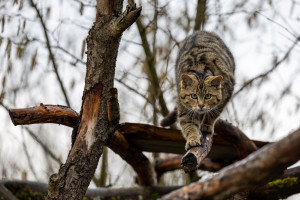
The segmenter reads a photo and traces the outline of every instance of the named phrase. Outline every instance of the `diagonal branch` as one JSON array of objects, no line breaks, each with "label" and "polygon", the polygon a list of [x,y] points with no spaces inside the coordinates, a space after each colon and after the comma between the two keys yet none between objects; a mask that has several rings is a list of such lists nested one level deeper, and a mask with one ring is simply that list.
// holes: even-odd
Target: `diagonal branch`
[{"label": "diagonal branch", "polygon": [[194,31],[201,30],[203,30],[205,25],[206,19],[206,2],[207,4],[206,0],[198,0],[197,7],[197,11],[195,21]]},{"label": "diagonal branch", "polygon": [[33,1],[34,0],[30,0],[30,3],[31,5],[35,10],[43,28],[43,30],[46,41],[47,48],[49,53],[49,57],[52,63],[52,65],[61,89],[63,93],[67,106],[70,107],[69,97],[68,99],[67,93],[60,76],[58,71],[58,67],[54,57],[54,55],[51,48],[49,37],[47,31],[46,24],[45,24],[42,16],[37,6]]},{"label": "diagonal branch", "polygon": [[227,167],[223,169],[215,176],[209,179],[186,186],[169,194],[162,197],[162,200],[172,199],[173,200],[186,198],[191,199],[208,199],[212,198],[217,199],[224,199],[236,193],[253,187],[257,185],[266,183],[271,179],[282,174],[285,169],[300,159],[300,151],[298,151],[300,143],[300,128],[278,142],[269,145],[257,151],[250,156]]},{"label": "diagonal branch", "polygon": [[279,65],[283,63],[289,56],[291,52],[300,40],[300,35],[293,43],[291,46],[281,59],[275,62],[274,64],[270,69],[263,73],[247,81],[233,94],[232,98],[234,98],[236,96],[243,90],[249,86],[251,86],[255,81],[260,80],[266,77],[276,69],[277,69]]},{"label": "diagonal branch", "polygon": [[[147,64],[146,66],[148,69],[148,75],[152,84],[154,88],[153,90],[155,95],[158,100],[159,104],[161,108],[161,111],[160,111],[163,116],[166,116],[169,112],[163,95],[163,91],[161,89],[157,73],[155,66],[155,56],[151,50],[150,47],[146,34],[146,30],[140,18],[139,17],[136,21],[136,23],[138,28],[142,43],[143,48],[146,56],[146,60]],[[130,5],[134,5],[134,0],[130,0],[128,1]]]}]

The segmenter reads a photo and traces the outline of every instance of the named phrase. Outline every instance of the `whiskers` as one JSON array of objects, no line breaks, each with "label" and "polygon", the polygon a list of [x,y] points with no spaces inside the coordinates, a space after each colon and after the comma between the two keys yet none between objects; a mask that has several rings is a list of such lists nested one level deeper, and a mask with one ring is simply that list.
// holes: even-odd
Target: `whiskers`
[{"label": "whiskers", "polygon": [[192,109],[191,108],[187,114],[187,116],[191,119],[193,120],[191,121],[194,121],[198,113],[197,114],[197,110]]}]

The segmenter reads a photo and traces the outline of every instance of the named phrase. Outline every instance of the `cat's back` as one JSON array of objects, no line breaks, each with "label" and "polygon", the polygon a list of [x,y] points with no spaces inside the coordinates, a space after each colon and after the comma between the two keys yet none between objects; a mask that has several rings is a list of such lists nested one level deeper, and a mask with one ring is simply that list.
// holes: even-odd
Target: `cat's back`
[{"label": "cat's back", "polygon": [[234,59],[230,51],[221,38],[214,33],[210,32],[202,31],[198,31],[186,38],[181,47],[177,59],[176,66],[177,76],[181,71],[185,72],[192,69],[201,71],[201,68],[208,67],[214,71],[222,70],[233,75],[235,67]]}]

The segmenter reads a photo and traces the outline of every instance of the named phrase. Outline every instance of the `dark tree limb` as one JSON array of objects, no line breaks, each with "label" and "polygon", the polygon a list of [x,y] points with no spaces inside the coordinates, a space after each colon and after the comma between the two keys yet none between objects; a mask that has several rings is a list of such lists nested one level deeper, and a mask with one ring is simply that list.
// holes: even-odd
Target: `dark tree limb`
[{"label": "dark tree limb", "polygon": [[33,108],[13,109],[9,109],[9,113],[12,121],[14,125],[26,125],[30,124],[47,123],[51,123],[60,124],[71,127],[75,127],[78,126],[79,118],[79,117],[78,113],[68,107],[64,106],[56,105],[45,105],[41,104],[40,106],[32,107]]},{"label": "dark tree limb", "polygon": [[140,185],[146,186],[155,185],[156,183],[156,174],[154,168],[147,157],[138,149],[136,148],[127,141],[124,136],[117,131],[111,136],[111,137],[107,143],[107,146],[110,148],[129,164],[134,169],[138,176],[138,181]]},{"label": "dark tree limb", "polygon": [[296,162],[300,159],[300,153],[299,149],[300,141],[300,128],[278,142],[268,145],[252,154],[246,158],[221,170],[217,175],[207,180],[189,185],[182,188],[162,197],[163,200],[170,199],[174,200],[177,199],[203,199],[207,198],[216,199],[224,199],[234,194],[254,187],[260,184],[265,184],[270,180],[277,176],[281,175],[286,168]]},{"label": "dark tree limb", "polygon": [[206,19],[207,18],[206,15],[206,4],[207,4],[206,0],[198,0],[197,7],[197,11],[195,21],[194,31],[201,30],[203,30],[205,25]]}]

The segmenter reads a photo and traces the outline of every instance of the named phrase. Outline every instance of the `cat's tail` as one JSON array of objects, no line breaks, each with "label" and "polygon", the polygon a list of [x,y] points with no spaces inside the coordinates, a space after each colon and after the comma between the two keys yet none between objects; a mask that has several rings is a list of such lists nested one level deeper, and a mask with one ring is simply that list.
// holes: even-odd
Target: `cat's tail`
[{"label": "cat's tail", "polygon": [[161,120],[160,125],[163,127],[170,126],[176,122],[177,120],[177,108],[176,108],[165,117]]}]

